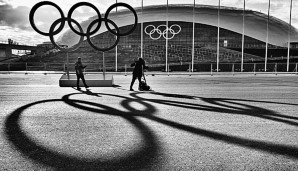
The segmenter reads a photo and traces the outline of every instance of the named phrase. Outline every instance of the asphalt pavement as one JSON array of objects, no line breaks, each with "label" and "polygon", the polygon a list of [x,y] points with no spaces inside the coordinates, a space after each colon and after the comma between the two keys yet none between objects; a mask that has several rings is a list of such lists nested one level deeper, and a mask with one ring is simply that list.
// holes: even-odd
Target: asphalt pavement
[{"label": "asphalt pavement", "polygon": [[119,74],[114,75],[115,87],[92,87],[79,91],[71,87],[58,87],[58,81],[62,74],[19,74],[0,74],[0,147],[0,170],[174,170],[294,170],[298,170],[298,75],[290,74],[275,75],[271,74],[211,75],[147,75],[147,81],[153,90],[144,92],[137,90],[137,81],[134,86],[135,91],[129,91],[131,75],[126,76]]}]

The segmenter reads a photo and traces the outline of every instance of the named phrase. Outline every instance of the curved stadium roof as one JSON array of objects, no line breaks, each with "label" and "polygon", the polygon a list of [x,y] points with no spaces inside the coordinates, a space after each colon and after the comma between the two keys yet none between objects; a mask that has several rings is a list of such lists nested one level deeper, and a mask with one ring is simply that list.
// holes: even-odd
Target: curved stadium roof
[{"label": "curved stadium roof", "polygon": [[[245,13],[245,35],[261,41],[266,42],[267,31],[267,15],[256,11],[246,10]],[[221,6],[220,13],[220,27],[237,33],[242,34],[243,9],[226,7]],[[287,46],[288,38],[289,24],[277,18],[270,16],[269,27],[269,39],[267,43],[278,46]],[[135,8],[138,16],[138,21],[139,23],[143,22],[166,21],[167,16],[166,11],[166,5],[158,5],[154,6],[147,6],[143,7],[143,13],[141,8]],[[195,15],[194,22],[213,26],[217,27],[218,21],[218,7],[214,6],[196,5],[194,13]],[[187,4],[179,4],[175,5],[169,5],[168,10],[168,21],[176,21],[193,22],[193,5]],[[109,19],[113,20],[119,27],[133,24],[132,17],[132,13],[128,10],[118,10],[117,16],[115,12],[109,14]],[[68,31],[59,39],[63,43],[74,43],[74,34],[72,31]],[[298,42],[298,31],[293,26],[291,29],[291,42]],[[81,24],[85,31],[91,21],[97,17],[95,16],[81,23]],[[98,33],[99,34],[107,30],[102,26]]]}]

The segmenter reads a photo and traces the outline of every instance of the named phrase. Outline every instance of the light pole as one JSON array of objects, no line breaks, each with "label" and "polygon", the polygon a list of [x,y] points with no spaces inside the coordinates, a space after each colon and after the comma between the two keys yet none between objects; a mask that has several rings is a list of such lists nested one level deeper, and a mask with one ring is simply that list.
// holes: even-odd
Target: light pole
[{"label": "light pole", "polygon": [[292,0],[291,0],[290,9],[290,18],[289,25],[288,40],[288,45],[287,60],[287,72],[289,72],[289,64],[290,52],[290,48],[291,34],[291,25],[292,11]]},{"label": "light pole", "polygon": [[217,45],[217,69],[216,69],[218,73],[219,69],[219,40],[220,34],[219,36],[220,30],[220,26],[219,28],[220,20],[220,0],[218,2],[218,30]]},{"label": "light pole", "polygon": [[244,58],[244,43],[245,35],[244,37],[245,27],[245,0],[244,1],[243,16],[243,23],[242,38],[242,52],[241,67],[241,72],[243,72],[243,68]]},{"label": "light pole", "polygon": [[270,15],[270,0],[269,1],[268,9],[267,24],[267,32],[266,41],[266,45],[265,60],[265,73],[267,70],[267,65],[268,51],[268,46],[269,32],[269,21],[270,17],[269,19]]},{"label": "light pole", "polygon": [[194,15],[195,7],[195,0],[194,0],[193,9],[193,31],[192,35],[193,33],[192,37],[193,35],[192,40],[192,65],[191,70],[193,73],[194,67],[194,46],[195,40],[194,42],[195,36],[195,21],[194,20],[195,16],[194,18],[195,14]]}]

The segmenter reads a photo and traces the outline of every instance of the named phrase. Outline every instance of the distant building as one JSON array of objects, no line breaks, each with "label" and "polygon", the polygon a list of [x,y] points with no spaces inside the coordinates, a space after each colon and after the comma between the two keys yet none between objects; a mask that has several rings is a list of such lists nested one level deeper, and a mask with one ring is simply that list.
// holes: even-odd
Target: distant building
[{"label": "distant building", "polygon": [[[145,60],[158,64],[164,64],[166,53],[168,57],[168,62],[188,62],[192,60],[192,45],[194,40],[194,58],[196,62],[215,62],[217,54],[218,16],[218,6],[196,5],[193,14],[193,5],[169,5],[167,10],[167,5],[147,6],[140,8],[135,8],[138,16],[138,24],[136,30],[128,36],[120,37],[120,41],[117,47],[119,58],[123,59],[141,57],[141,39],[143,36],[143,48],[142,55]],[[243,21],[243,9],[227,7],[221,7],[220,10],[219,22],[220,32],[219,31],[220,62],[238,62],[241,60]],[[267,15],[256,11],[245,10],[245,26],[244,33],[245,37],[244,50],[244,61],[264,61],[267,35]],[[274,57],[287,56],[287,48],[289,24],[275,17],[270,16],[269,24],[268,55]],[[110,13],[108,18],[116,22],[121,32],[124,32],[130,29],[134,20],[133,16],[130,11],[125,9]],[[116,37],[102,28],[101,28],[97,35],[92,37],[92,42],[98,46],[105,47],[112,45]],[[67,31],[61,38],[61,42],[76,42],[78,35],[71,31]],[[298,36],[297,28],[291,27],[291,48],[297,48]],[[89,23],[98,17],[94,16],[87,21],[80,23],[85,31]],[[168,45],[166,51],[165,26],[168,18]],[[85,40],[81,49],[84,51],[91,51],[90,45]],[[193,38],[193,23],[195,23],[194,28],[194,39]],[[115,49],[108,52],[114,53]],[[143,31],[141,26],[143,22]]]},{"label": "distant building", "polygon": [[50,42],[44,42],[41,44],[37,44],[37,47],[40,47],[49,49],[53,49],[54,47],[54,45]]}]

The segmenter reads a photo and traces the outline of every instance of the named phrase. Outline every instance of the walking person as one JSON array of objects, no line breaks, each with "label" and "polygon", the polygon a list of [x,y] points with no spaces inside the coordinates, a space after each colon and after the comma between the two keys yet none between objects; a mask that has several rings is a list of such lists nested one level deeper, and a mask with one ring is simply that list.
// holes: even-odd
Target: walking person
[{"label": "walking person", "polygon": [[84,83],[85,88],[89,88],[86,83],[85,80],[83,73],[83,69],[87,67],[85,66],[83,66],[82,62],[80,57],[78,57],[78,61],[75,63],[75,67],[77,79],[77,89],[80,90],[79,84],[79,80],[82,79],[83,85]]},{"label": "walking person", "polygon": [[132,67],[134,66],[133,75],[130,87],[130,91],[134,91],[133,86],[136,79],[138,79],[139,83],[141,83],[141,79],[143,75],[143,69],[147,69],[148,68],[145,64],[145,61],[141,58],[139,58],[137,62],[136,60],[135,62],[131,64],[131,68]]}]

